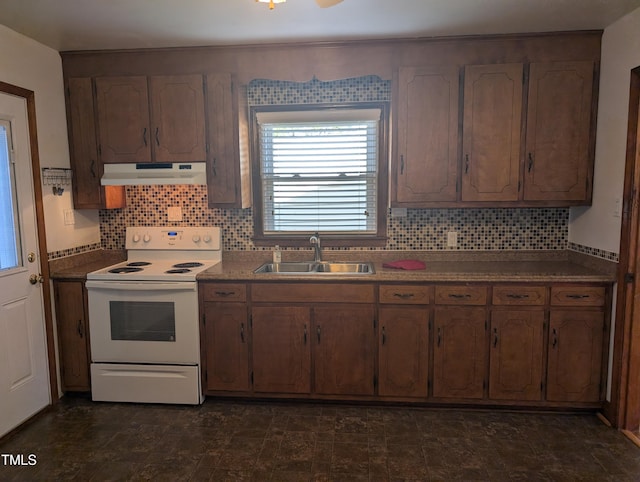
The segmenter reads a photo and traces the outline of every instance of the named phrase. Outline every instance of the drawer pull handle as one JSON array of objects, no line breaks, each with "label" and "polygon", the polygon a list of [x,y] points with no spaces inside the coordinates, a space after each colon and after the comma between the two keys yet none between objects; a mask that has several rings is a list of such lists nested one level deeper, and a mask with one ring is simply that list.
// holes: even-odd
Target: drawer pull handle
[{"label": "drawer pull handle", "polygon": [[494,336],[493,347],[496,348],[498,343],[498,335],[497,328],[494,328],[493,332]]},{"label": "drawer pull handle", "polygon": [[437,334],[437,346],[440,347],[441,343],[441,329],[442,328],[438,327]]},{"label": "drawer pull handle", "polygon": [[80,338],[83,338],[84,335],[83,334],[82,320],[80,319],[79,318],[77,325],[77,331]]},{"label": "drawer pull handle", "polygon": [[525,299],[529,298],[529,295],[527,294],[517,294],[509,293],[511,294],[507,294],[506,296],[511,299]]},{"label": "drawer pull handle", "polygon": [[307,342],[307,326],[305,323],[304,327],[303,336],[304,343],[306,346]]},{"label": "drawer pull handle", "polygon": [[553,338],[552,341],[552,348],[556,348],[556,347],[558,343],[557,336],[557,332],[555,328],[552,331]]},{"label": "drawer pull handle", "polygon": [[449,296],[447,297],[454,299],[467,299],[471,298],[471,295],[469,294],[459,294],[451,293],[447,295]]},{"label": "drawer pull handle", "polygon": [[382,326],[382,341],[381,341],[383,346],[385,345],[386,341],[386,333],[385,328],[386,327]]},{"label": "drawer pull handle", "polygon": [[409,299],[414,297],[414,294],[412,293],[394,293],[394,295],[392,296],[397,297],[403,299]]},{"label": "drawer pull handle", "polygon": [[404,155],[401,155],[400,158],[400,174],[403,175],[404,173],[405,163],[404,159]]},{"label": "drawer pull handle", "polygon": [[235,295],[235,291],[215,291],[215,294],[222,297],[226,297],[230,296]]},{"label": "drawer pull handle", "polygon": [[241,342],[244,343],[245,343],[244,327],[244,323],[241,323],[240,326],[240,334]]},{"label": "drawer pull handle", "polygon": [[567,294],[566,297],[572,299],[585,299],[590,297],[590,295],[586,294]]}]

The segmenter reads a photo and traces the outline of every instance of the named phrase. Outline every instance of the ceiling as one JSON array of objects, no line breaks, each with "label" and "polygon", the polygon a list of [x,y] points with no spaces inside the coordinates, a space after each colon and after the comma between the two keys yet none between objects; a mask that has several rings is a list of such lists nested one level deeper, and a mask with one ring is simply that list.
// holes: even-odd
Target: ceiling
[{"label": "ceiling", "polygon": [[332,8],[320,9],[313,0],[288,0],[271,11],[266,4],[248,0],[1,0],[0,23],[59,51],[197,46],[286,42],[422,37],[603,29],[624,15],[640,7],[640,0],[345,0]]}]

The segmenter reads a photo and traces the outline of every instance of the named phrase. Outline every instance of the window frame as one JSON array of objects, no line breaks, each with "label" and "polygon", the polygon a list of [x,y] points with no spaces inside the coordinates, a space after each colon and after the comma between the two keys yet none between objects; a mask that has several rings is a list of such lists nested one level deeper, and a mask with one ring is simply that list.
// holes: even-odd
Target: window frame
[{"label": "window frame", "polygon": [[389,152],[389,112],[390,104],[387,100],[376,102],[364,102],[329,104],[256,105],[250,107],[251,149],[251,155],[254,233],[252,240],[256,246],[272,246],[276,245],[290,247],[309,246],[309,238],[314,232],[264,234],[263,212],[265,203],[261,179],[261,158],[259,134],[260,130],[257,120],[257,112],[315,111],[371,109],[380,109],[380,116],[378,138],[376,221],[376,234],[368,234],[347,233],[341,234],[320,232],[323,246],[344,247],[376,247],[385,246],[387,242],[387,231]]}]

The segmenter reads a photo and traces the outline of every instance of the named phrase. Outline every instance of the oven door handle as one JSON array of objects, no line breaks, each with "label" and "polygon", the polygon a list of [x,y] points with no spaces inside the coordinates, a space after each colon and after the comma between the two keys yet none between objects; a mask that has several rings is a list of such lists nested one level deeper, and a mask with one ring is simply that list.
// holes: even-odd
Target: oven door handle
[{"label": "oven door handle", "polygon": [[86,280],[86,289],[99,289],[115,291],[197,291],[197,283],[193,282],[137,282],[133,281],[129,282],[113,281]]}]

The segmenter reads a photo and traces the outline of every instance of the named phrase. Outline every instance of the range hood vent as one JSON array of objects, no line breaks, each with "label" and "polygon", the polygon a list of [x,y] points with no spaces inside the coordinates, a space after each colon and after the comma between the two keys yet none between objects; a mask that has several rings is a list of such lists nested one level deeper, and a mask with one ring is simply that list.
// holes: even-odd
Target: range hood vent
[{"label": "range hood vent", "polygon": [[206,184],[206,169],[205,162],[195,162],[191,163],[140,163],[104,164],[104,173],[100,183],[105,186],[114,185],[174,185],[181,184],[202,185]]}]

